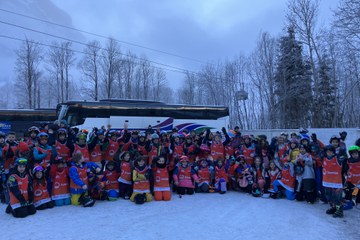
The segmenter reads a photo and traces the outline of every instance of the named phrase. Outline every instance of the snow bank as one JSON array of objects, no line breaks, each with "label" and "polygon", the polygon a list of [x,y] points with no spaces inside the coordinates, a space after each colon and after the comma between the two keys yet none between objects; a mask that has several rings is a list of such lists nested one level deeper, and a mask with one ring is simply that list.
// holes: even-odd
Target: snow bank
[{"label": "snow bank", "polygon": [[175,194],[170,202],[154,202],[137,205],[125,200],[119,200],[115,202],[97,202],[93,208],[85,208],[73,206],[57,207],[48,210],[38,211],[36,215],[21,219],[16,219],[4,213],[5,205],[0,205],[1,239],[93,239],[141,239],[145,240],[158,239],[198,239],[202,240],[215,239],[289,239],[293,240],[300,239],[324,239],[328,240],[335,239],[359,239],[358,225],[360,218],[360,210],[356,209],[345,211],[344,219],[335,219],[324,212],[329,206],[317,203],[313,205],[302,202],[296,202],[283,199],[279,200],[256,198],[246,194],[234,192],[229,192],[224,195],[216,194],[197,194],[193,196],[185,196],[180,198]]}]

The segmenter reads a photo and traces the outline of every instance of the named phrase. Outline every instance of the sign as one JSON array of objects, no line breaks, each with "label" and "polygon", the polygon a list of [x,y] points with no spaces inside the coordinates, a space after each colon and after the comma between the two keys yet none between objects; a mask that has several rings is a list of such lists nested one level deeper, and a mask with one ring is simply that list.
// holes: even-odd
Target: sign
[{"label": "sign", "polygon": [[10,132],[11,130],[11,123],[8,121],[0,121],[0,131],[6,133]]}]

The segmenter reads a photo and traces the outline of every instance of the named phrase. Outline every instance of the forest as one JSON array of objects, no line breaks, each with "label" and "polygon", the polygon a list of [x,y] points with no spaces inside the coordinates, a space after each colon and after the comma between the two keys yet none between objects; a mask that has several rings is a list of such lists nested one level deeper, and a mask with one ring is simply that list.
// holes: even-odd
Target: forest
[{"label": "forest", "polygon": [[[225,61],[213,60],[203,64],[197,72],[180,69],[176,70],[184,76],[182,86],[176,90],[172,89],[167,73],[166,65],[160,66],[144,55],[137,55],[129,51],[123,51],[121,45],[116,39],[110,38],[104,44],[97,40],[92,40],[84,44],[82,51],[73,50],[73,41],[55,41],[48,45],[41,44],[31,39],[25,39],[16,51],[17,60],[14,64],[16,75],[15,90],[18,96],[17,107],[26,108],[44,108],[55,107],[57,103],[73,99],[97,100],[105,98],[145,99],[170,103],[213,105],[224,105],[229,107],[231,126],[239,125],[241,129],[297,128],[301,127],[326,128],[358,127],[360,120],[360,79],[360,54],[360,0],[341,0],[337,8],[333,10],[330,27],[320,26],[318,19],[320,3],[316,0],[289,0],[287,4],[285,25],[282,32],[275,36],[264,30],[259,34],[255,48],[247,55],[239,53]],[[81,77],[77,80],[69,73],[76,70]]]}]

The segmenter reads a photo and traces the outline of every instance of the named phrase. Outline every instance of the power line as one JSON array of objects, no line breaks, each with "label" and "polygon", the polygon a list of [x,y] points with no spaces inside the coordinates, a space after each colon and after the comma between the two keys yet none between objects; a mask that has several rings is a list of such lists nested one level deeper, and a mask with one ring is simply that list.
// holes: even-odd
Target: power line
[{"label": "power line", "polygon": [[[66,48],[59,46],[37,42],[30,40],[26,40],[18,38],[5,35],[0,35],[1,38],[5,38],[18,41],[25,42],[27,41],[34,44],[39,44],[37,45],[48,47],[60,49],[65,50],[69,48]],[[167,70],[165,71],[170,71],[178,73],[184,74],[184,71],[182,71],[174,69],[163,67],[152,66],[157,69]],[[82,51],[71,49],[74,52],[81,54],[87,55],[91,55],[92,54],[88,53]],[[132,63],[138,64],[136,62],[132,61]],[[104,56],[103,54],[102,56]]]},{"label": "power line", "polygon": [[[94,33],[76,28],[56,23],[38,18],[33,17],[23,14],[0,8],[0,11],[6,12],[12,14],[23,17],[38,21],[40,21],[45,23],[50,24],[64,28],[80,32],[86,34],[106,39],[109,39],[106,36]],[[171,56],[188,60],[204,64],[206,64],[206,62],[196,59],[168,52],[149,47],[144,46],[139,44],[129,42],[117,39],[114,39],[115,41],[132,46],[160,53]]]},{"label": "power line", "polygon": [[[52,37],[71,42],[82,45],[87,46],[88,46],[88,44],[78,41],[67,38],[52,34],[37,30],[19,25],[7,22],[1,21],[0,19],[0,23],[11,26],[34,32]],[[159,65],[170,68],[175,69],[179,71],[188,72],[193,72],[186,69],[181,68],[158,62],[146,59],[143,59],[135,56],[135,58],[139,59],[140,60],[146,60],[157,65]],[[129,57],[129,55],[122,53],[120,53],[121,55]],[[107,49],[103,48],[100,47],[99,49],[103,50],[108,51]]]}]

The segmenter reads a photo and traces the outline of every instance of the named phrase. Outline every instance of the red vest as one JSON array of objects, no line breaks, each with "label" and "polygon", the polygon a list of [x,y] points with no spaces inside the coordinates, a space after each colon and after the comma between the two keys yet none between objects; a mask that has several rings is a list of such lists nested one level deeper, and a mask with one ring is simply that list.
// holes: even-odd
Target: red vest
[{"label": "red vest", "polygon": [[189,161],[190,163],[194,163],[196,157],[195,154],[189,154],[193,152],[194,152],[196,148],[194,144],[189,145],[191,146],[186,147],[187,149],[188,154],[185,155],[189,157]]},{"label": "red vest", "polygon": [[6,158],[5,154],[4,153],[6,150],[7,152],[10,146],[8,145],[10,144],[6,144],[3,150],[3,157],[5,158],[4,167],[5,170],[9,170],[9,169],[14,167],[15,158],[16,158],[15,156],[18,149],[18,148],[17,144],[16,146],[11,146],[12,151],[14,155],[14,157],[10,158]]},{"label": "red vest", "polygon": [[162,147],[164,146],[161,145],[160,144],[158,148],[154,146],[152,146],[152,148],[150,152],[149,153],[149,161],[148,165],[151,166],[152,164],[153,158],[158,157],[160,155]]},{"label": "red vest", "polygon": [[65,199],[70,197],[69,184],[69,175],[67,167],[60,172],[58,171],[55,172],[56,175],[52,178],[53,185],[52,183],[52,200],[56,200]]},{"label": "red vest", "polygon": [[90,154],[90,161],[93,162],[101,162],[102,158],[102,153],[100,144],[96,144],[94,148],[92,150]]},{"label": "red vest", "polygon": [[252,165],[254,161],[254,157],[253,157],[255,150],[252,146],[251,144],[249,148],[247,148],[244,143],[241,149],[243,156],[244,154],[244,158],[245,162],[249,165]]},{"label": "red vest", "polygon": [[[40,164],[45,170],[47,167],[50,163],[52,153],[52,149],[51,148],[46,150],[38,146],[36,146],[37,151],[41,154],[47,153],[46,157],[40,162]],[[36,165],[38,165],[37,163]]]},{"label": "red vest", "polygon": [[[135,181],[133,185],[133,192],[140,193],[149,193],[150,191],[150,184],[148,179],[145,180]],[[145,167],[141,172],[139,169],[135,168],[134,171],[135,172],[138,174],[146,174],[147,170],[148,172],[148,167]]]},{"label": "red vest", "polygon": [[273,190],[274,189],[273,186],[273,182],[277,179],[279,175],[279,171],[277,169],[273,171],[269,169],[267,173],[268,173],[270,180],[270,185],[269,190]]},{"label": "red vest", "polygon": [[108,161],[112,161],[114,160],[114,156],[117,151],[119,147],[119,146],[118,142],[114,141],[110,139],[109,140],[109,145],[108,145],[106,150],[105,152],[104,159]]},{"label": "red vest", "polygon": [[173,158],[173,159],[178,158],[184,155],[184,149],[182,144],[178,144],[174,143]]},{"label": "red vest", "polygon": [[202,168],[198,170],[198,174],[197,172],[199,178],[199,182],[200,184],[204,182],[210,184],[211,184],[211,176],[210,172],[209,167],[205,167],[207,168]]},{"label": "red vest", "polygon": [[224,148],[225,154],[225,155],[228,154],[229,156],[233,156],[235,152],[232,143],[227,144]]},{"label": "red vest", "polygon": [[215,181],[218,182],[222,177],[227,183],[228,181],[228,179],[225,168],[223,165],[220,169],[217,165],[215,168]]},{"label": "red vest", "polygon": [[288,149],[287,145],[283,144],[280,146],[278,146],[278,152],[277,152],[278,154],[280,163],[283,163],[284,161],[285,155],[288,150]]},{"label": "red vest", "polygon": [[290,172],[290,168],[286,169],[282,169],[281,173],[282,177],[281,178],[281,182],[286,186],[284,186],[287,190],[292,191],[294,191],[295,183],[295,176],[292,176]]},{"label": "red vest", "polygon": [[323,185],[324,187],[335,188],[343,188],[342,181],[342,166],[339,165],[336,157],[335,156],[330,160],[325,157],[323,161]]},{"label": "red vest", "polygon": [[234,178],[235,177],[235,173],[238,166],[238,164],[232,164],[234,165],[229,165],[228,171],[228,175],[230,178]]},{"label": "red vest", "polygon": [[[70,167],[72,168],[76,168],[78,172],[79,177],[81,180],[82,181],[88,186],[88,180],[87,171],[87,167],[85,164],[84,168],[82,168],[75,166]],[[81,186],[75,184],[71,178],[70,179],[70,188],[77,189],[81,188]]]},{"label": "red vest", "polygon": [[213,141],[210,147],[212,158],[213,156],[213,160],[218,160],[220,158],[224,160],[224,147],[222,143],[222,142],[217,143],[214,141]]},{"label": "red vest", "polygon": [[132,184],[131,173],[131,166],[130,162],[122,161],[121,160],[120,171],[121,171],[120,176],[118,180],[120,182],[131,185]]},{"label": "red vest", "polygon": [[[27,202],[29,199],[28,192],[29,178],[27,174],[22,178],[16,174],[12,174],[11,176],[15,177],[19,189],[22,195]],[[10,197],[10,204],[13,210],[14,209],[21,207],[19,200],[16,198],[10,190],[8,190]]]},{"label": "red vest", "polygon": [[51,201],[51,199],[49,193],[47,189],[47,183],[45,179],[42,185],[40,182],[39,184],[36,183],[36,179],[34,179],[34,206],[37,207],[43,204]]},{"label": "red vest", "polygon": [[107,180],[107,184],[105,186],[105,190],[114,190],[118,191],[119,189],[119,184],[118,180],[119,176],[119,173],[114,169],[113,171],[105,170],[104,175],[105,176]]},{"label": "red vest", "polygon": [[90,155],[87,144],[83,147],[81,147],[77,144],[75,144],[74,150],[74,154],[75,153],[80,151],[81,152],[85,162],[89,162],[90,160]]},{"label": "red vest", "polygon": [[57,141],[56,142],[56,148],[58,156],[61,156],[67,163],[70,159],[70,150],[66,145],[66,143],[62,144],[61,142]]},{"label": "red vest", "polygon": [[360,160],[359,162],[353,163],[348,162],[349,168],[347,175],[348,176],[347,180],[358,187],[360,187]]},{"label": "red vest", "polygon": [[170,191],[169,178],[169,173],[167,167],[163,168],[161,168],[155,167],[154,172],[154,191]]}]

